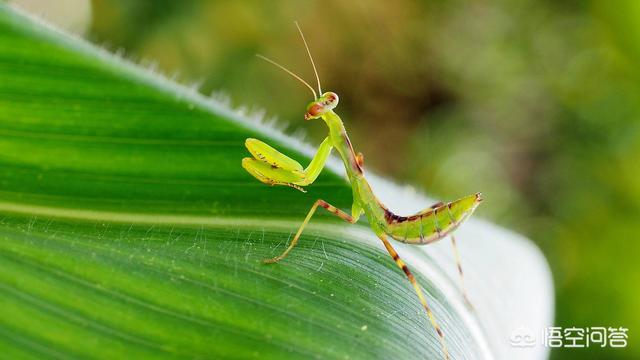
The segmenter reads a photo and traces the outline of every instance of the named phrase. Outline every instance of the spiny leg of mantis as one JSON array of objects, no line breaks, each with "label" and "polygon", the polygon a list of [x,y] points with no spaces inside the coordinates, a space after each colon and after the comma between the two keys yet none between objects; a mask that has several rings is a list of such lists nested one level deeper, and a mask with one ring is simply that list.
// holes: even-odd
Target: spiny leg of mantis
[{"label": "spiny leg of mantis", "polygon": [[316,210],[318,206],[325,208],[328,211],[332,213],[346,221],[350,223],[355,223],[358,219],[339,209],[323,200],[319,199],[314,203],[303,222],[299,228],[295,236],[285,251],[280,255],[276,257],[268,259],[263,260],[263,262],[268,264],[275,263],[285,258],[288,254],[296,245],[304,229],[312,217]]},{"label": "spiny leg of mantis", "polygon": [[429,319],[437,334],[444,354],[444,358],[448,360],[449,356],[448,349],[445,342],[444,335],[436,320],[419,284],[417,282],[414,276],[392,246],[384,233],[378,234],[378,236],[382,241],[385,247],[400,269],[401,268],[407,277],[414,289],[420,301],[426,312]]},{"label": "spiny leg of mantis", "polygon": [[451,240],[454,253],[458,271],[460,277],[461,289],[464,299],[468,307],[472,310],[474,310],[473,306],[469,299],[468,294],[466,290],[461,262],[459,252],[456,244],[456,240],[454,235],[450,235]]}]

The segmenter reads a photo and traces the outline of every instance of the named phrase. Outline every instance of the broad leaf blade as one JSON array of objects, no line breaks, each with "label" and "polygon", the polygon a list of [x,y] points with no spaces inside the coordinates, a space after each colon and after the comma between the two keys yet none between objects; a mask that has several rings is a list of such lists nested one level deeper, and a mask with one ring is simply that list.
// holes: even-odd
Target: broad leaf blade
[{"label": "broad leaf blade", "polygon": [[[4,213],[0,226],[0,343],[9,355],[39,357],[75,357],[342,358],[441,358],[441,351],[434,332],[407,281],[365,226],[348,227],[320,212],[291,256],[278,265],[264,266],[259,260],[280,253],[315,199],[322,198],[348,210],[352,191],[338,174],[326,170],[305,195],[289,188],[268,188],[245,173],[239,162],[247,154],[243,146],[245,137],[262,138],[296,160],[306,158],[287,138],[236,114],[224,106],[105,53],[88,44],[24,17],[5,5],[0,6],[0,209]],[[482,328],[469,329],[475,316],[459,306],[459,298],[446,298],[443,291],[421,273],[423,268],[437,269],[432,259],[414,250],[409,263],[419,268],[418,273],[455,359],[490,358],[493,351]],[[444,274],[444,283],[453,284]]]}]

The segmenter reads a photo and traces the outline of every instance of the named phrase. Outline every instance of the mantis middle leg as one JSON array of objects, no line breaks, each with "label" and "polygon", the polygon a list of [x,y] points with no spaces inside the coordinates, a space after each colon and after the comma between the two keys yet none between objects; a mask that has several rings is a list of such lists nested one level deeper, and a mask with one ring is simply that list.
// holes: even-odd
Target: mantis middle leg
[{"label": "mantis middle leg", "polygon": [[296,245],[304,229],[308,223],[315,212],[318,206],[323,208],[344,220],[352,224],[358,221],[359,216],[359,212],[354,211],[353,216],[339,209],[323,200],[319,199],[314,203],[303,222],[299,228],[295,236],[285,251],[280,255],[276,257],[269,259],[265,259],[263,262],[268,264],[277,262],[285,258],[288,254]]}]

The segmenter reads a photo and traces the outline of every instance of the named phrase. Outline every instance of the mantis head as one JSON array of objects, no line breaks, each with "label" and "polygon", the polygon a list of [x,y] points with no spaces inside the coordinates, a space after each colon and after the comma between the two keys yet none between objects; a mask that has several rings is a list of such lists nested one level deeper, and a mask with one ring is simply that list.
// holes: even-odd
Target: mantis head
[{"label": "mantis head", "polygon": [[[317,86],[318,92],[298,75],[276,62],[261,55],[255,55],[258,57],[274,65],[287,73],[299,81],[308,88],[309,88],[315,100],[308,105],[304,117],[305,120],[317,119],[322,117],[336,107],[339,101],[338,95],[331,91],[322,93],[320,81],[316,67],[312,56],[303,33],[296,21],[295,23],[297,28],[303,41],[306,50],[312,65],[317,82]],[[317,94],[321,94],[319,98]]]},{"label": "mantis head", "polygon": [[323,94],[315,101],[310,103],[307,107],[307,109],[303,119],[307,120],[316,119],[322,116],[336,107],[339,101],[339,98],[337,94],[329,91]]}]

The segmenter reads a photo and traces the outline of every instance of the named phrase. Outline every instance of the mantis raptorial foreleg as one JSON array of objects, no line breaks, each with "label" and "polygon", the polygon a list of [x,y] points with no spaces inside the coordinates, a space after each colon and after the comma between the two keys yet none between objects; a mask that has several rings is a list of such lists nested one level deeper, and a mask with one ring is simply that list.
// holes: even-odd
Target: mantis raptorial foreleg
[{"label": "mantis raptorial foreleg", "polygon": [[401,268],[413,287],[420,301],[426,312],[429,319],[437,334],[443,350],[444,358],[449,360],[449,356],[443,333],[437,322],[420,286],[411,272],[387,239],[387,235],[383,233],[379,233],[378,236],[382,241],[385,247],[399,268]]},{"label": "mantis raptorial foreleg", "polygon": [[353,216],[339,209],[323,200],[319,199],[314,203],[303,222],[299,228],[295,236],[285,251],[280,255],[276,257],[269,259],[264,260],[264,263],[275,263],[285,258],[288,254],[296,245],[304,229],[312,217],[316,210],[318,206],[324,208],[328,211],[346,221],[352,224],[358,221],[360,215],[359,211],[355,211],[356,207],[354,207],[354,211]]},{"label": "mantis raptorial foreleg", "polygon": [[307,192],[296,184],[304,179],[304,176],[301,172],[285,170],[281,168],[275,167],[265,162],[252,158],[246,158],[242,159],[242,165],[244,169],[257,179],[263,183],[271,186],[280,185],[289,186],[303,192]]},{"label": "mantis raptorial foreleg", "polygon": [[245,141],[246,147],[253,156],[253,158],[243,158],[242,165],[249,173],[262,182],[269,185],[282,185],[292,187],[304,192],[303,186],[307,186],[314,182],[320,173],[331,151],[332,147],[328,137],[324,140],[307,168],[303,169],[301,165],[296,161],[288,157],[260,140],[250,138]]},{"label": "mantis raptorial foreleg", "polygon": [[315,181],[323,169],[327,159],[330,154],[333,147],[331,144],[329,137],[326,137],[320,145],[314,157],[308,166],[304,171],[306,175],[305,183],[303,186],[309,185]]}]

